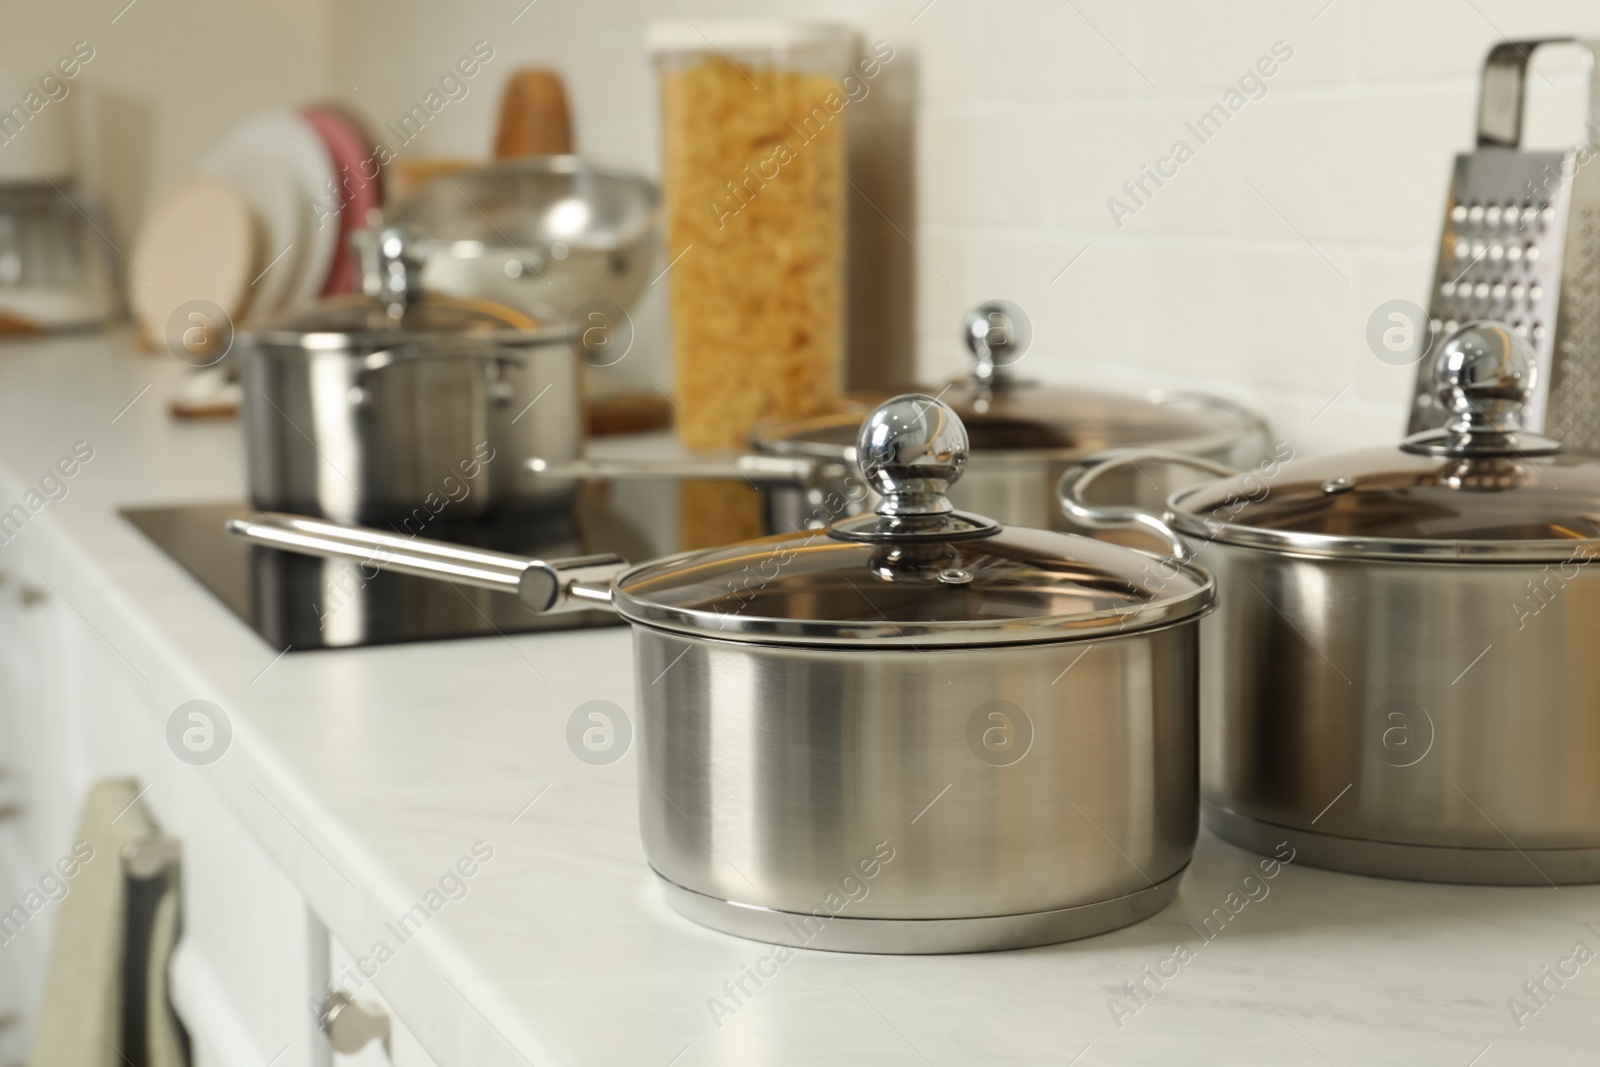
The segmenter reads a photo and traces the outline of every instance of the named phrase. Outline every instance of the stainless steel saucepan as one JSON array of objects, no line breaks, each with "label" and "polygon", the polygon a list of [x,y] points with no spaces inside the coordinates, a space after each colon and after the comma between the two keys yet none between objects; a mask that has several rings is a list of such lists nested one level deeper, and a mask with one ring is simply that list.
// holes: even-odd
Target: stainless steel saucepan
[{"label": "stainless steel saucepan", "polygon": [[1359,873],[1432,881],[1538,885],[1600,882],[1600,574],[1587,567],[1600,553],[1600,459],[1563,453],[1558,442],[1520,432],[1520,413],[1534,386],[1535,365],[1525,343],[1503,324],[1473,323],[1450,335],[1433,359],[1435,397],[1453,416],[1448,426],[1407,437],[1399,448],[1280,462],[1174,493],[1161,514],[1086,505],[1083,497],[1100,474],[1124,465],[1195,464],[1191,458],[1142,453],[1091,457],[1062,480],[1063,505],[1080,523],[1114,526],[1136,523],[1167,538],[1179,559],[1198,559],[1218,576],[1220,608],[1204,625],[1202,792],[1205,821],[1220,836],[1263,853],[1287,838],[1307,863]]},{"label": "stainless steel saucepan", "polygon": [[741,936],[820,949],[907,953],[962,952],[1038,945],[1095,934],[1140,920],[1171,901],[1197,836],[1197,629],[1212,600],[1212,580],[1203,570],[1080,536],[1000,525],[953,509],[945,493],[967,463],[967,436],[953,410],[929,396],[902,396],[881,405],[865,422],[858,445],[864,477],[881,499],[876,512],[806,531],[629,566],[615,557],[541,561],[398,537],[292,516],[259,515],[230,523],[230,530],[260,544],[512,592],[535,612],[608,604],[633,625],[641,816],[645,852],[672,906],[696,921]]},{"label": "stainless steel saucepan", "polygon": [[368,293],[339,297],[241,339],[244,426],[250,496],[254,506],[355,522],[388,523],[419,534],[438,516],[453,520],[564,507],[571,498],[573,482],[535,478],[521,466],[528,454],[577,456],[583,443],[580,361],[565,327],[541,330],[521,312],[495,303],[422,290],[420,250],[414,234],[395,226],[379,234],[361,233]]},{"label": "stainless steel saucepan", "polygon": [[[1198,393],[1159,391],[1136,397],[1081,389],[1065,390],[1020,376],[1014,369],[1032,342],[1026,318],[1014,304],[995,300],[971,310],[962,332],[975,360],[971,374],[933,390],[963,418],[973,451],[961,484],[952,491],[955,506],[990,515],[1003,523],[1073,531],[1057,502],[1056,488],[1063,471],[1078,459],[1102,449],[1157,447],[1209,459],[1247,465],[1255,463],[1267,449],[1270,431],[1260,416],[1228,400]],[[674,478],[742,480],[760,489],[763,527],[769,533],[823,528],[836,519],[871,511],[877,499],[855,473],[854,443],[867,408],[758,425],[750,435],[751,454],[733,459],[644,460],[588,460],[537,455],[528,465],[540,475],[563,478]],[[1104,501],[1158,507],[1175,485],[1162,482],[1162,470],[1143,477],[1129,470],[1104,479],[1097,488]]]}]

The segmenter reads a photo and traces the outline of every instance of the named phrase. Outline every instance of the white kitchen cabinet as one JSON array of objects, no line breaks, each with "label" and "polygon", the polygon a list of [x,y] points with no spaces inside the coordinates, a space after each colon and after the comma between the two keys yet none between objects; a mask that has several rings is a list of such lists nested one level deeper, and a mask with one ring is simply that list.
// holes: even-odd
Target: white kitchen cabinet
[{"label": "white kitchen cabinet", "polygon": [[[56,859],[70,849],[77,804],[87,777],[81,742],[81,724],[73,718],[74,644],[81,638],[70,608],[50,589],[41,572],[13,549],[0,553],[0,912],[18,905]],[[42,990],[55,907],[49,904],[17,932],[7,927],[0,957],[0,1065],[25,1063]]]},{"label": "white kitchen cabinet", "polygon": [[[183,841],[183,939],[171,970],[172,1000],[191,1037],[197,1067],[328,1067],[330,1052],[309,1006],[327,979],[328,938],[299,891],[213,789],[210,769],[181,763],[167,748],[164,723],[170,711],[155,695],[162,688],[123,658],[93,624],[94,600],[80,599],[51,583],[45,566],[30,558],[21,539],[0,551],[0,910],[17,903],[55,859],[72,849],[81,800],[91,782],[105,776],[134,776],[145,789],[141,799],[165,833]],[[31,1045],[57,907],[50,904],[0,948],[0,1067],[24,1063]]]}]

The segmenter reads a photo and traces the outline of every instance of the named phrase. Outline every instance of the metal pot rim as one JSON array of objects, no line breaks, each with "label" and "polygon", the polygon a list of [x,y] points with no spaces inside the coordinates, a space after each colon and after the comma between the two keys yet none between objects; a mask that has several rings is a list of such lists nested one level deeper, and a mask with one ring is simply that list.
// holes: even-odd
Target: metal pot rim
[{"label": "metal pot rim", "polygon": [[509,330],[486,333],[430,333],[405,331],[319,332],[268,330],[242,334],[239,339],[242,347],[278,356],[297,357],[350,356],[363,355],[370,351],[409,345],[431,345],[456,349],[479,348],[502,348],[521,349],[568,345],[572,335],[565,329],[547,329],[534,332]]},{"label": "metal pot rim", "polygon": [[[843,411],[793,420],[769,420],[754,426],[747,439],[752,451],[781,456],[799,456],[852,466],[855,462],[854,444],[841,446],[800,439],[798,435],[814,428],[859,424],[868,414],[867,408],[859,412]],[[1141,396],[1153,406],[1189,403],[1203,408],[1220,423],[1215,430],[1148,446],[1189,454],[1210,455],[1227,449],[1251,433],[1256,417],[1247,410],[1224,399],[1203,394],[1165,390],[1149,390]],[[1048,470],[1083,457],[1090,451],[1087,447],[1069,448],[1023,448],[974,450],[968,460],[969,471],[1008,470],[1032,467]]]},{"label": "metal pot rim", "polygon": [[1365,560],[1379,560],[1442,563],[1499,563],[1585,561],[1600,556],[1600,539],[1474,540],[1448,540],[1356,537],[1254,527],[1200,515],[1182,508],[1182,499],[1209,487],[1205,484],[1178,491],[1169,498],[1166,521],[1181,534],[1202,544],[1215,542],[1288,555]]},{"label": "metal pot rim", "polygon": [[618,574],[611,587],[611,606],[628,622],[654,629],[751,645],[768,645],[867,648],[904,648],[914,651],[1079,642],[1142,633],[1202,617],[1214,608],[1216,585],[1214,576],[1203,567],[1141,552],[1162,565],[1179,567],[1197,586],[1182,595],[1148,601],[1128,609],[1004,620],[909,623],[781,619],[667,606],[628,594],[623,588],[640,573],[705,555],[701,549],[639,563]]},{"label": "metal pot rim", "polygon": [[620,615],[628,624],[659,633],[668,633],[743,647],[778,647],[803,651],[807,649],[836,655],[856,650],[864,652],[900,649],[915,653],[937,650],[941,655],[962,652],[982,652],[1000,649],[1094,644],[1107,640],[1147,635],[1199,621],[1217,608],[1215,590],[1212,584],[1201,595],[1205,602],[1187,614],[1176,614],[1148,624],[1118,630],[1114,627],[1104,631],[1058,632],[1051,636],[1038,635],[1026,638],[983,642],[973,641],[941,643],[927,638],[878,640],[840,638],[831,640],[796,636],[758,637],[732,632],[701,630],[640,619],[623,611],[615,597],[612,602]]}]

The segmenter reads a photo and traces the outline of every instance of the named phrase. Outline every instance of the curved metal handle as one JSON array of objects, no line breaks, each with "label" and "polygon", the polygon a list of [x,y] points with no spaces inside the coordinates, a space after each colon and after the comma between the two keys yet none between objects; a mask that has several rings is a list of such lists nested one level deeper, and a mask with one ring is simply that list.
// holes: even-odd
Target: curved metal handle
[{"label": "curved metal handle", "polygon": [[650,460],[626,459],[560,459],[530,458],[524,463],[529,472],[548,477],[599,480],[675,478],[701,480],[741,480],[760,485],[790,485],[803,487],[812,484],[820,467],[817,461],[805,458],[748,454],[735,457],[731,460],[688,459]]},{"label": "curved metal handle", "polygon": [[1170,555],[1181,562],[1191,562],[1195,554],[1181,536],[1169,526],[1163,517],[1136,507],[1121,505],[1095,505],[1087,503],[1084,498],[1095,481],[1106,472],[1125,466],[1135,466],[1141,460],[1152,460],[1186,467],[1219,477],[1225,477],[1240,473],[1236,468],[1187,454],[1151,449],[1105,450],[1083,458],[1066,470],[1058,483],[1058,495],[1063,512],[1067,517],[1089,529],[1141,529],[1154,535],[1166,544]]},{"label": "curved metal handle", "polygon": [[1238,421],[1242,426],[1241,442],[1252,442],[1248,451],[1240,442],[1230,450],[1230,458],[1237,462],[1253,463],[1267,451],[1272,439],[1271,423],[1247,406],[1222,396],[1190,390],[1156,390],[1148,396],[1154,403],[1186,404],[1205,411],[1222,412]]},{"label": "curved metal handle", "polygon": [[1554,44],[1576,44],[1586,50],[1590,73],[1589,121],[1600,115],[1600,66],[1595,61],[1600,52],[1600,43],[1590,39],[1565,36],[1515,41],[1502,41],[1493,46],[1485,59],[1481,80],[1477,132],[1477,146],[1518,148],[1521,142],[1527,68],[1533,52],[1541,47]]},{"label": "curved metal handle", "polygon": [[523,368],[525,363],[522,357],[479,345],[443,344],[417,344],[372,352],[361,358],[355,380],[349,391],[349,402],[357,408],[367,404],[368,376],[393,366],[429,361],[463,360],[480,362],[486,372],[492,371],[486,384],[490,399],[498,404],[508,403],[514,395],[514,389],[500,377],[500,368],[504,366]]},{"label": "curved metal handle", "polygon": [[610,606],[610,581],[629,564],[614,553],[547,561],[432,540],[388,534],[360,527],[281,513],[256,513],[226,521],[227,532],[256,544],[313,556],[354,560],[376,569],[439,579],[517,595],[524,605],[538,614]]}]

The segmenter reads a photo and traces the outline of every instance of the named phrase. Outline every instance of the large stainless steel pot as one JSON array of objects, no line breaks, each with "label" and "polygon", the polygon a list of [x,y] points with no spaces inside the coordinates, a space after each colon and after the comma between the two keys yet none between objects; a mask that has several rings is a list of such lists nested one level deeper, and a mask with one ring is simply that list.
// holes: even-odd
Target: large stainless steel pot
[{"label": "large stainless steel pot", "polygon": [[369,244],[368,294],[335,299],[242,340],[243,410],[250,496],[255,507],[351,521],[402,525],[414,535],[446,511],[452,520],[561,506],[570,498],[572,483],[534,477],[521,464],[528,455],[577,456],[581,446],[582,411],[579,364],[565,329],[539,332],[527,317],[502,305],[424,292],[419,282],[420,258],[413,237],[392,227]]},{"label": "large stainless steel pot", "polygon": [[[992,516],[1005,524],[1071,531],[1077,528],[1063,514],[1056,497],[1060,475],[1076,460],[1105,448],[1160,448],[1225,462],[1253,465],[1265,452],[1270,432],[1262,418],[1230,401],[1198,393],[1154,391],[1139,398],[1079,389],[1069,391],[1016,376],[1012,369],[1030,345],[1026,319],[1015,305],[996,300],[973,309],[966,318],[964,336],[975,359],[973,371],[936,392],[965,422],[973,450],[965,475],[951,494],[956,506]],[[684,460],[568,460],[540,455],[529,461],[530,470],[552,477],[614,479],[652,477],[742,480],[760,489],[763,527],[769,533],[822,528],[839,518],[871,511],[877,499],[855,473],[855,441],[867,410],[864,406],[823,416],[758,425],[750,434],[751,455]],[[1096,488],[1104,501],[1158,507],[1175,485],[1162,479],[1170,472],[1163,468],[1140,474],[1130,470],[1110,476]]]},{"label": "large stainless steel pot", "polygon": [[1015,948],[1087,936],[1143,919],[1171,901],[1197,836],[1197,631],[1213,592],[1205,571],[1081,536],[1012,527],[952,509],[945,493],[966,462],[966,437],[954,412],[931,397],[906,396],[880,406],[862,430],[863,475],[881,494],[879,511],[816,530],[629,566],[613,557],[547,562],[415,540],[288,516],[256,516],[229,527],[258,543],[515,592],[536,612],[608,604],[633,624],[641,827],[647,856],[672,906],[707,926],[762,940],[833,950],[920,953]]},{"label": "large stainless steel pot", "polygon": [[1160,515],[1085,505],[1082,496],[1099,474],[1120,464],[1158,465],[1161,455],[1091,457],[1063,479],[1063,504],[1084,524],[1137,524],[1167,537],[1180,558],[1200,560],[1218,576],[1220,608],[1204,625],[1202,793],[1206,824],[1226,839],[1264,853],[1287,837],[1307,863],[1359,873],[1433,881],[1541,885],[1600,881],[1600,654],[1600,576],[1586,567],[1600,552],[1600,460],[1562,453],[1557,442],[1518,432],[1520,407],[1531,393],[1535,366],[1524,343],[1508,327],[1476,322],[1449,337],[1433,364],[1436,396],[1454,416],[1448,428],[1414,435],[1395,448],[1280,463],[1177,492]]}]

